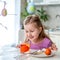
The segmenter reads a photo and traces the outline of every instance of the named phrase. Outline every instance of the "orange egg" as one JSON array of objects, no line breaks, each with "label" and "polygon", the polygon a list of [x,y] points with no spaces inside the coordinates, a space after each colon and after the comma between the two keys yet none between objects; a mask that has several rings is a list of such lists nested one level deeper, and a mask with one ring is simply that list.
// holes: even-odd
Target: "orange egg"
[{"label": "orange egg", "polygon": [[29,51],[29,46],[26,44],[21,44],[20,47],[20,52],[24,53],[25,52]]},{"label": "orange egg", "polygon": [[47,48],[46,47],[45,53],[46,55],[50,55],[51,53],[51,49]]}]

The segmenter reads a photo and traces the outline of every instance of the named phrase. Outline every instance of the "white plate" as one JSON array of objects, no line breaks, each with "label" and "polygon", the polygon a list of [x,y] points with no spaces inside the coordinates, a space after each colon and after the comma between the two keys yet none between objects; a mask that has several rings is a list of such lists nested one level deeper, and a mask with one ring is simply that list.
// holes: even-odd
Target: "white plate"
[{"label": "white plate", "polygon": [[44,52],[40,54],[31,54],[31,56],[36,57],[40,58],[38,57],[42,58],[53,57],[55,55],[56,51],[52,51],[51,55],[46,55]]}]

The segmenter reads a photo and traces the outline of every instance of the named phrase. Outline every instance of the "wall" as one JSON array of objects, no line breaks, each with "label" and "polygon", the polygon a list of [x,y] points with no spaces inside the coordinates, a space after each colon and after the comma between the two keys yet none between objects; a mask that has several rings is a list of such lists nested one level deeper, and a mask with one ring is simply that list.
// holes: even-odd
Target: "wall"
[{"label": "wall", "polygon": [[[45,24],[45,25],[51,28],[57,28],[55,27],[60,26],[60,4],[58,5],[43,5],[44,8],[50,16],[49,21],[43,23]],[[21,5],[23,6],[22,8],[22,12],[24,8],[24,5],[26,3],[22,2]],[[40,9],[41,5],[36,6],[35,4],[36,8],[36,9]],[[57,18],[56,16],[57,14]],[[21,22],[22,24],[22,21]],[[23,4],[23,5],[22,5],[22,4]]]},{"label": "wall", "polygon": [[[46,5],[48,6],[43,6],[44,8],[50,16],[49,21],[48,21],[44,23],[45,25],[51,27],[49,28],[54,28],[58,26],[60,26],[60,5],[49,5],[51,6]],[[41,6],[36,6],[37,9],[40,9]]]},{"label": "wall", "polygon": [[[18,40],[18,36],[17,38],[18,35],[16,31],[18,30],[20,26],[19,25],[19,20],[20,22],[19,17],[20,17],[19,14],[20,11],[17,12],[17,7],[15,7],[15,0],[0,0],[0,47],[6,45],[10,45],[16,43]],[[4,7],[4,1],[6,1],[6,6],[5,7],[7,11],[7,15],[6,16],[2,16],[2,14],[1,13]],[[19,0],[18,2],[20,3]],[[18,7],[19,9],[19,4]],[[15,10],[16,8],[16,12]]]},{"label": "wall", "polygon": [[21,23],[20,19],[21,19],[20,15],[21,11],[21,0],[15,0],[15,15],[16,13],[15,20],[15,39],[16,45],[18,43],[19,35],[18,36],[19,32],[20,28],[21,28],[21,24],[19,23]]},{"label": "wall", "polygon": [[[23,12],[26,4],[26,0],[21,0],[21,9],[20,7],[21,12]],[[22,17],[20,20],[20,25],[22,25],[23,21]]]}]

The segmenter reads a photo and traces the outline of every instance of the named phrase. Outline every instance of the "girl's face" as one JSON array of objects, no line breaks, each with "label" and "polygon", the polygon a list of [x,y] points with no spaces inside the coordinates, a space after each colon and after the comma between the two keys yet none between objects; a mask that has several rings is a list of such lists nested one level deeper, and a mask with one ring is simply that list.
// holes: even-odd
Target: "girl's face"
[{"label": "girl's face", "polygon": [[32,24],[33,23],[24,25],[25,33],[26,37],[30,40],[32,41],[36,41],[37,40],[42,29],[41,27],[37,28],[36,29],[36,25],[34,23]]}]

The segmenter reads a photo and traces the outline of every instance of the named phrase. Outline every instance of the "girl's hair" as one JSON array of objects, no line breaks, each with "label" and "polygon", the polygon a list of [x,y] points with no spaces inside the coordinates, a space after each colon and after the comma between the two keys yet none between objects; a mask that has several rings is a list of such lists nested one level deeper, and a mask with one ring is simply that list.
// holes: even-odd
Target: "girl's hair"
[{"label": "girl's hair", "polygon": [[[42,27],[42,30],[39,36],[39,38],[44,39],[42,38],[48,37],[46,38],[50,39],[46,34],[44,31],[44,28],[40,20],[40,17],[37,15],[30,15],[28,16],[27,16],[23,23],[25,25],[31,23],[35,23],[35,24],[37,28]],[[24,40],[27,41],[27,40],[28,39]]]}]

